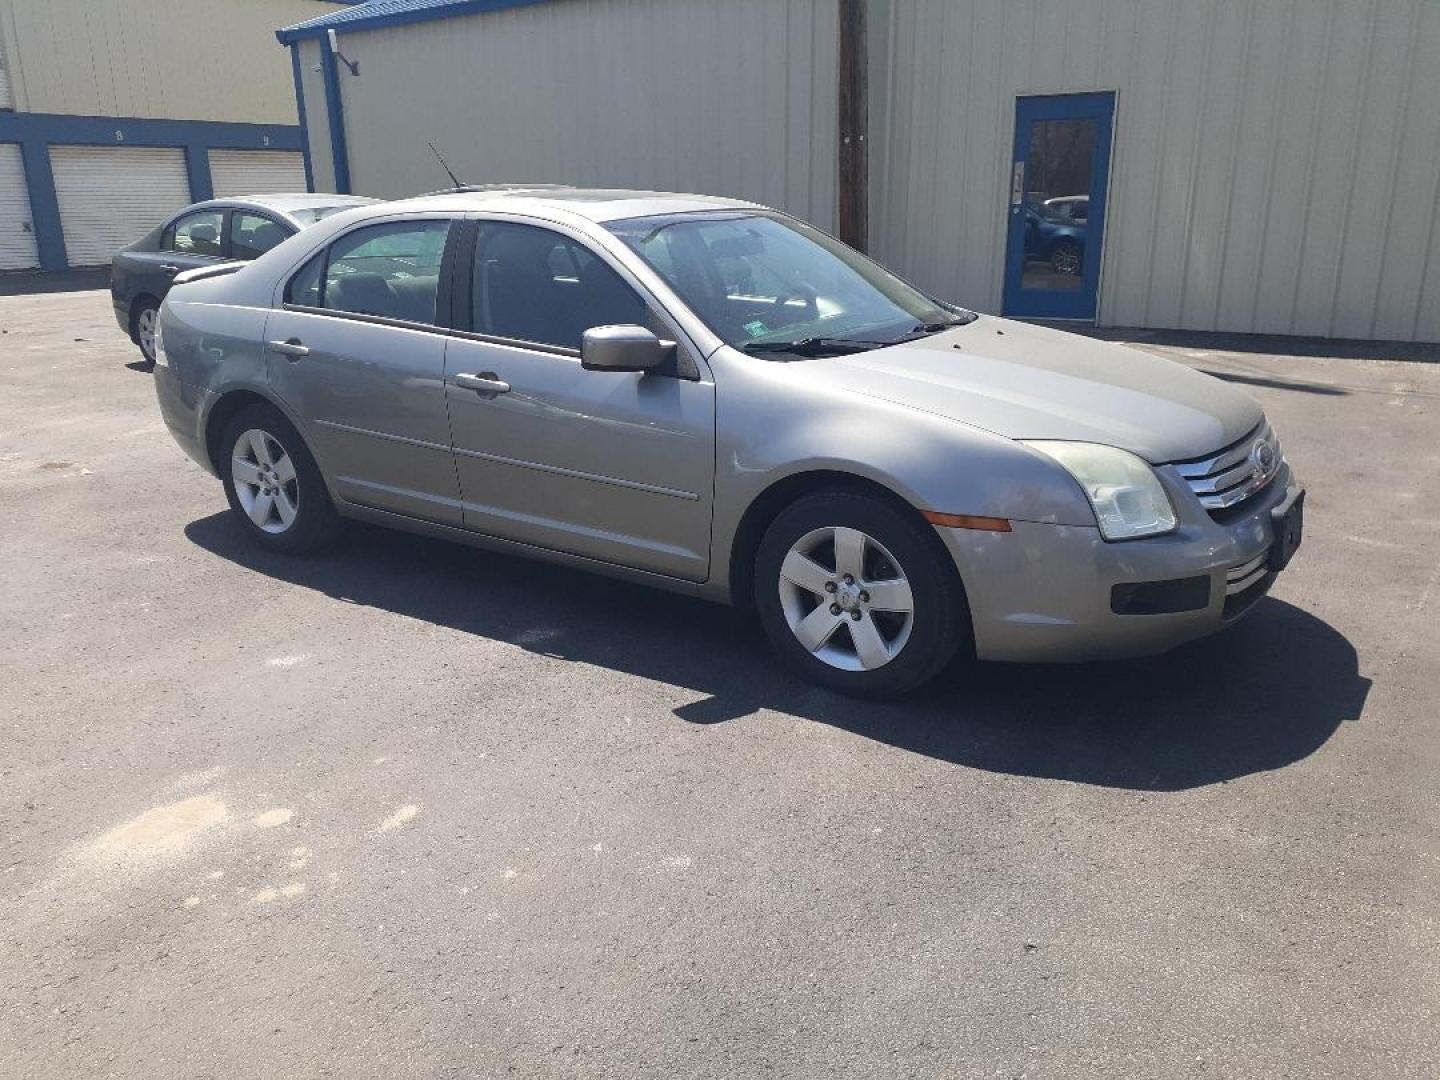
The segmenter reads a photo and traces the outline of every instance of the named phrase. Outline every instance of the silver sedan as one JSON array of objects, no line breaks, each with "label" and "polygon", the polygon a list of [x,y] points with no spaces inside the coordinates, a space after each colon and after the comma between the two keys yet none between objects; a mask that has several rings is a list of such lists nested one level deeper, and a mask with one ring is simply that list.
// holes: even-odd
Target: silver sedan
[{"label": "silver sedan", "polygon": [[755,609],[779,656],[803,676],[843,692],[893,696],[931,679],[959,653],[991,660],[1076,660],[1155,653],[1227,626],[1264,594],[1300,543],[1304,495],[1256,401],[1229,384],[1137,351],[974,313],[933,299],[822,232],[763,206],[702,196],[522,187],[452,192],[345,212],[308,229],[250,263],[176,285],[162,309],[155,379],[163,416],[181,447],[220,479],[240,527],[262,547],[300,553],[331,539],[341,518],[361,519],[605,573]]}]

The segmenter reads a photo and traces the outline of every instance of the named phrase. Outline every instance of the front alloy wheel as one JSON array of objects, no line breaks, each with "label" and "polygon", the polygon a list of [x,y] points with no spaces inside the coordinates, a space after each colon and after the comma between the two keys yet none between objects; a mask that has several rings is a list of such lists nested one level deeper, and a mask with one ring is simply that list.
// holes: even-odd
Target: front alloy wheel
[{"label": "front alloy wheel", "polygon": [[843,671],[875,670],[889,663],[904,649],[914,623],[911,586],[897,560],[879,541],[860,530],[846,527],[831,527],[812,530],[792,545],[780,568],[779,597],[788,625],[799,643],[825,664]]},{"label": "front alloy wheel", "polygon": [[880,497],[851,492],[822,492],[801,498],[777,516],[763,536],[755,563],[755,600],[760,619],[778,655],[803,677],[841,692],[874,697],[891,697],[921,685],[939,672],[969,639],[968,607],[955,565],[932,528],[915,512]]}]

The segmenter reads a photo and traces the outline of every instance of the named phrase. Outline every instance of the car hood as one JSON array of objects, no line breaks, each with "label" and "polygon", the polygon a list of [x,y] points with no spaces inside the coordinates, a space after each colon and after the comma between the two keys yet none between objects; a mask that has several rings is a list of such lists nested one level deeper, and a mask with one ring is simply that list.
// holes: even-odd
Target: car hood
[{"label": "car hood", "polygon": [[984,316],[966,326],[913,342],[857,354],[803,361],[804,374],[839,388],[936,414],[1014,439],[1044,439],[1095,442],[1124,448],[1155,464],[1200,457],[1240,439],[1260,423],[1263,411],[1247,393],[1208,375],[1134,349],[1067,333]]}]

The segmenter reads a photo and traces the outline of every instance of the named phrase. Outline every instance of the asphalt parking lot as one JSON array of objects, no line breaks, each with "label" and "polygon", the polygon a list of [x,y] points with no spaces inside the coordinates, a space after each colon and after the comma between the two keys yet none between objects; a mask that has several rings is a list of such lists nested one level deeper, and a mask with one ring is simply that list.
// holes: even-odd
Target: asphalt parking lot
[{"label": "asphalt parking lot", "polygon": [[160,424],[149,375],[115,327],[104,291],[0,297],[0,822],[0,1076],[1092,1077],[1424,1077],[1440,1075],[1440,729],[1440,365],[1361,357],[1265,355],[1192,343],[1157,350],[1247,384],[1268,410],[1309,490],[1306,544],[1271,596],[1232,632],[1152,661],[1095,666],[960,669],[923,697],[890,707],[844,700],[794,682],[775,667],[747,617],[699,602],[413,537],[354,527],[336,549],[310,560],[264,556],[244,546],[217,483],[181,454]]}]

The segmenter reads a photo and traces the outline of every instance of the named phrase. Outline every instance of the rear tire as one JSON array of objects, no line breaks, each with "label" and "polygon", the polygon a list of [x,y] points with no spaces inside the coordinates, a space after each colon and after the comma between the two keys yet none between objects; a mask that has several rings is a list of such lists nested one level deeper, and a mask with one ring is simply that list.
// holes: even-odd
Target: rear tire
[{"label": "rear tire", "polygon": [[159,305],[147,297],[138,304],[132,317],[132,327],[135,339],[145,361],[154,365],[156,358],[155,351],[155,336],[158,319]]},{"label": "rear tire", "polygon": [[1060,241],[1052,251],[1051,262],[1052,268],[1058,273],[1068,276],[1077,276],[1083,271],[1083,253],[1078,245],[1070,241]]},{"label": "rear tire", "polygon": [[229,505],[247,536],[260,547],[277,552],[299,553],[317,549],[335,538],[339,522],[320,471],[295,427],[272,405],[258,403],[241,409],[227,424],[222,435],[219,469]]},{"label": "rear tire", "polygon": [[928,525],[899,507],[863,494],[835,492],[804,496],[775,517],[761,541],[755,565],[755,602],[763,627],[780,659],[801,677],[841,693],[872,698],[892,698],[924,684],[943,670],[970,638],[968,607],[958,574]]}]

